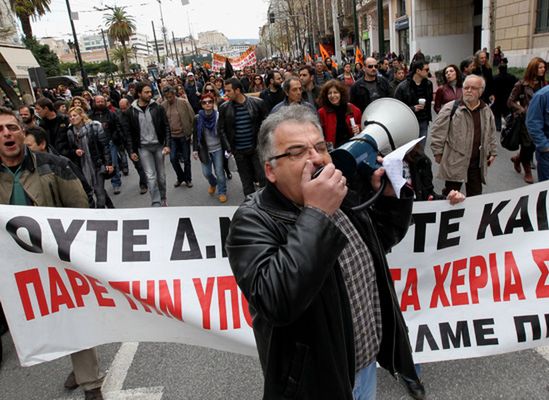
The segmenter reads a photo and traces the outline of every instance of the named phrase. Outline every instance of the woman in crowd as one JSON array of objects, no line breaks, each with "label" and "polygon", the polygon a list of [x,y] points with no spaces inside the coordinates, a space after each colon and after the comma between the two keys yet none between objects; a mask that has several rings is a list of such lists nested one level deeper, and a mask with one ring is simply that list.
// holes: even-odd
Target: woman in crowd
[{"label": "woman in crowd", "polygon": [[227,189],[223,166],[223,161],[225,158],[225,152],[229,147],[225,138],[219,134],[217,128],[218,112],[215,108],[215,97],[210,93],[206,93],[201,96],[201,104],[202,108],[196,116],[194,120],[193,141],[193,159],[200,159],[203,174],[209,183],[208,193],[212,196],[217,192],[218,200],[222,203],[227,202]]},{"label": "woman in crowd", "polygon": [[347,62],[345,62],[343,68],[343,73],[338,76],[337,79],[344,83],[349,89],[355,83],[355,79],[353,74],[351,70],[351,64]]},{"label": "woman in crowd", "polygon": [[225,97],[224,88],[224,81],[221,77],[217,77],[214,82],[214,84],[216,88],[218,91],[220,97],[223,98]]},{"label": "woman in crowd", "polygon": [[[220,97],[217,89],[215,85],[211,83],[207,83],[203,89],[202,95],[210,94],[214,99],[214,109],[217,110],[220,105],[226,100]],[[232,179],[232,174],[229,169],[228,160],[225,156],[223,159],[223,166],[227,179]]]},{"label": "woman in crowd", "polygon": [[75,107],[81,107],[87,114],[90,110],[90,106],[88,102],[84,97],[80,96],[74,96],[71,101],[69,109],[71,109]]},{"label": "woman in crowd", "polygon": [[502,62],[504,58],[504,54],[502,53],[501,48],[502,47],[498,46],[494,49],[492,58],[494,67],[498,67]]},{"label": "woman in crowd", "polygon": [[516,83],[509,97],[507,104],[509,108],[515,115],[515,117],[520,119],[521,127],[521,141],[519,153],[511,158],[515,169],[519,173],[521,173],[521,164],[524,169],[524,180],[528,183],[533,183],[534,181],[531,170],[533,155],[535,151],[535,147],[525,125],[525,117],[530,102],[535,92],[544,87],[547,83],[545,79],[546,68],[546,64],[544,60],[538,57],[534,57],[529,63],[527,67],[523,78]]},{"label": "woman in crowd", "polygon": [[364,73],[363,66],[361,62],[356,62],[355,64],[354,73],[354,77],[355,81],[363,77],[364,77]]},{"label": "woman in crowd", "polygon": [[176,87],[176,93],[177,97],[184,98],[182,99],[187,99],[187,96],[183,85],[179,84]]},{"label": "woman in crowd", "polygon": [[462,84],[463,83],[461,74],[457,66],[452,63],[443,69],[442,77],[444,84],[438,87],[435,93],[434,110],[437,114],[447,102],[461,99],[463,93]]},{"label": "woman in crowd", "polygon": [[258,74],[255,74],[249,88],[249,93],[257,93],[263,91],[265,88],[264,82],[262,76]]},{"label": "woman in crowd", "polygon": [[361,111],[349,101],[349,94],[347,89],[343,83],[337,80],[330,80],[321,88],[320,98],[322,107],[318,111],[319,117],[326,142],[334,148],[338,147],[349,140],[353,136],[360,132],[360,126],[362,115]]},{"label": "woman in crowd", "polygon": [[107,203],[112,204],[109,199],[104,187],[104,182],[108,175],[113,173],[113,169],[108,139],[100,122],[90,120],[83,108],[79,107],[72,107],[69,112],[69,119],[70,123],[67,133],[70,150],[69,157],[74,162],[80,167],[87,181],[93,188],[96,199],[96,208],[104,208]]},{"label": "woman in crowd", "polygon": [[473,70],[473,74],[484,77],[485,83],[485,88],[481,98],[486,104],[490,104],[494,100],[493,93],[493,77],[492,68],[489,62],[487,53],[483,50],[480,50],[475,53],[474,59],[475,61],[475,69]]}]

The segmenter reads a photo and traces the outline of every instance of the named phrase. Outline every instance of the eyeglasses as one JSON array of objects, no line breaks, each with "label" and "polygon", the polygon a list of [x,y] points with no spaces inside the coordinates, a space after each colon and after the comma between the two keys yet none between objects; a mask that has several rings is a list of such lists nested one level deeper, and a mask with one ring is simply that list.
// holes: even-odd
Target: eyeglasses
[{"label": "eyeglasses", "polygon": [[0,125],[0,133],[4,128],[6,129],[10,132],[16,132],[20,130],[21,128],[16,124],[7,124],[3,125]]},{"label": "eyeglasses", "polygon": [[328,152],[328,147],[326,141],[322,141],[317,143],[312,146],[302,145],[297,145],[289,147],[286,152],[269,158],[268,161],[277,160],[281,158],[288,157],[293,161],[299,160],[301,158],[306,154],[308,150],[313,149],[320,154],[324,154]]},{"label": "eyeglasses", "polygon": [[257,81],[261,81],[261,78],[256,78],[253,80]]},{"label": "eyeglasses", "polygon": [[377,65],[373,64],[369,64],[371,65],[367,65],[365,66],[369,69],[377,68]]},{"label": "eyeglasses", "polygon": [[213,101],[209,100],[204,100],[206,101],[200,101],[202,102],[200,103],[204,105],[213,104]]}]

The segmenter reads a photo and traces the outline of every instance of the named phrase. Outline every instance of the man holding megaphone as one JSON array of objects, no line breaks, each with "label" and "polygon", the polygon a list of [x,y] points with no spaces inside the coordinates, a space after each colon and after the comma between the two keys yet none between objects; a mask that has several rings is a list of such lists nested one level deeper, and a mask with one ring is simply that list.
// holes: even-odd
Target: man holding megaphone
[{"label": "man holding megaphone", "polygon": [[[411,220],[413,192],[405,186],[398,200],[390,183],[385,188],[382,201],[360,211],[353,210],[362,194],[347,188],[347,178],[332,164],[317,116],[304,106],[292,105],[272,114],[263,122],[258,138],[258,150],[268,183],[265,188],[249,196],[234,215],[226,244],[230,264],[239,286],[248,301],[260,360],[264,376],[264,399],[292,398],[307,399],[376,399],[376,361],[392,374],[399,373],[417,380],[405,324],[390,276],[385,254],[404,237]],[[371,187],[378,190],[384,170],[380,167],[371,176]],[[323,167],[322,172],[313,179],[315,171]]]}]

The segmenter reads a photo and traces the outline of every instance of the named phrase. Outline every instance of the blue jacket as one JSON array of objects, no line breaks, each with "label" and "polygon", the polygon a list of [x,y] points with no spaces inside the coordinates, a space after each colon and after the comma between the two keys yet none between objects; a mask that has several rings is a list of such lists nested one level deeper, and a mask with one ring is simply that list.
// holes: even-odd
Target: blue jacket
[{"label": "blue jacket", "polygon": [[549,86],[546,86],[535,93],[528,107],[526,119],[526,123],[527,129],[538,151],[549,151]]}]

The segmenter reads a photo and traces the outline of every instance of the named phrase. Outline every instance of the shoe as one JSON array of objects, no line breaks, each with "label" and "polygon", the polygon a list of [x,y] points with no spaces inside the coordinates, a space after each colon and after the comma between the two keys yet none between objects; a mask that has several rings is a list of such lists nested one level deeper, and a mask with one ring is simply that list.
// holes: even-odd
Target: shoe
[{"label": "shoe", "polygon": [[186,181],[186,186],[189,188],[193,187],[193,185],[192,181]]},{"label": "shoe", "polygon": [[100,387],[95,389],[85,391],[85,400],[103,400],[103,398]]},{"label": "shoe", "polygon": [[425,390],[424,386],[419,379],[416,381],[408,379],[401,375],[399,375],[399,380],[406,388],[410,396],[416,400],[425,400]]},{"label": "shoe", "polygon": [[521,163],[518,155],[514,155],[516,156],[511,157],[511,162],[513,163],[515,171],[518,173],[521,173]]},{"label": "shoe", "polygon": [[142,195],[146,193],[147,193],[148,189],[146,186],[140,186],[140,194]]},{"label": "shoe", "polygon": [[166,199],[162,200],[161,201],[161,207],[168,207],[168,204]]},{"label": "shoe", "polygon": [[216,190],[216,186],[209,186],[208,190],[208,194],[211,195],[213,195],[214,194]]},{"label": "shoe", "polygon": [[117,195],[121,193],[121,191],[120,187],[114,187],[113,190],[114,195]]},{"label": "shoe", "polygon": [[174,187],[178,187],[182,185],[181,184],[184,182],[178,180],[178,182],[177,180],[174,184]]},{"label": "shoe", "polygon": [[524,177],[524,181],[529,184],[533,184],[534,183],[534,179],[532,173],[531,164],[528,162],[522,164],[525,173]]},{"label": "shoe", "polygon": [[124,176],[128,176],[129,175],[129,171],[128,167],[123,167],[122,170],[122,172]]},{"label": "shoe", "polygon": [[220,203],[224,203],[227,202],[227,196],[224,194],[220,194],[218,198]]},{"label": "shoe", "polygon": [[76,381],[74,371],[72,371],[68,376],[65,381],[64,383],[64,387],[69,390],[73,390],[77,388],[79,386],[77,382]]}]

